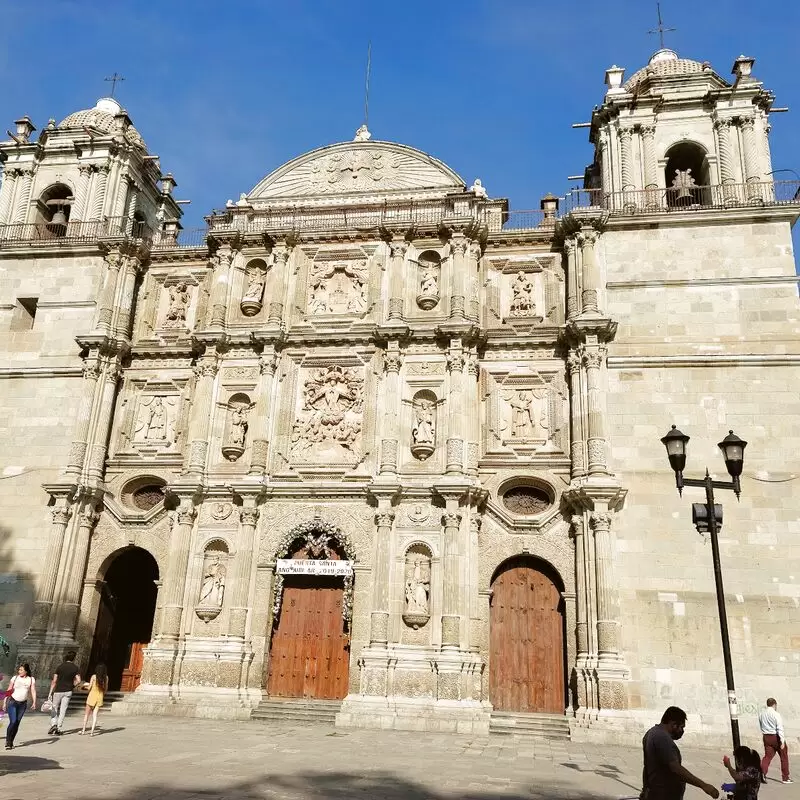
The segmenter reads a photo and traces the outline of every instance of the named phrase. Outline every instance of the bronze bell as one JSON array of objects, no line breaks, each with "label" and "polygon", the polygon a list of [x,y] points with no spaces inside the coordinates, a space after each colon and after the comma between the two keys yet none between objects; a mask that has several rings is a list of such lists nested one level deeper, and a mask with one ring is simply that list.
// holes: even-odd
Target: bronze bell
[{"label": "bronze bell", "polygon": [[62,236],[66,234],[67,218],[62,206],[58,208],[54,213],[52,218],[46,225],[47,229],[56,236]]}]

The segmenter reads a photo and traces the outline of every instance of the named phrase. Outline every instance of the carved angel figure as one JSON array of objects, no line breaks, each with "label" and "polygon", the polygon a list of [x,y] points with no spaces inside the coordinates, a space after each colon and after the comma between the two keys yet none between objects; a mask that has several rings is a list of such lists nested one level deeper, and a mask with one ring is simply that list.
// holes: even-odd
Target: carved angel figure
[{"label": "carved angel figure", "polygon": [[169,287],[169,304],[164,325],[167,327],[181,327],[185,325],[187,312],[189,301],[189,291],[186,282],[181,282]]},{"label": "carved angel figure", "polygon": [[223,603],[225,587],[226,573],[226,568],[220,561],[219,556],[214,556],[210,563],[205,567],[204,572],[199,601],[200,605],[208,605],[221,607]]},{"label": "carved angel figure", "polygon": [[414,444],[435,444],[435,434],[434,413],[435,405],[433,401],[425,398],[418,398],[414,403],[415,424],[412,430],[412,440]]},{"label": "carved angel figure", "polygon": [[510,309],[512,315],[527,316],[535,313],[535,306],[532,297],[534,287],[533,283],[524,272],[519,271],[512,287],[513,296]]},{"label": "carved angel figure", "polygon": [[248,283],[242,298],[244,300],[251,300],[257,302],[261,302],[262,297],[265,284],[265,275],[262,269],[254,268],[250,272],[248,276]]}]

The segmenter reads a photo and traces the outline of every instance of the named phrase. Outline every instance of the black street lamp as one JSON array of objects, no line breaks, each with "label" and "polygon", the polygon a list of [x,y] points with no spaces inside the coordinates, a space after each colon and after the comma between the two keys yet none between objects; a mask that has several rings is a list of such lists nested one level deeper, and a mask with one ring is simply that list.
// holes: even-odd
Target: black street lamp
[{"label": "black street lamp", "polygon": [[738,499],[741,492],[740,480],[743,464],[743,454],[747,443],[735,435],[732,430],[718,445],[722,451],[727,469],[732,481],[712,480],[707,469],[704,479],[683,478],[683,472],[686,462],[686,445],[691,438],[673,427],[661,440],[666,448],[670,464],[676,475],[676,485],[680,495],[684,486],[704,488],[706,492],[706,504],[693,504],[693,521],[699,531],[710,533],[715,582],[722,643],[733,744],[735,748],[740,746],[737,703],[735,689],[719,550],[718,534],[722,524],[722,507],[714,502],[714,489],[732,490]]}]

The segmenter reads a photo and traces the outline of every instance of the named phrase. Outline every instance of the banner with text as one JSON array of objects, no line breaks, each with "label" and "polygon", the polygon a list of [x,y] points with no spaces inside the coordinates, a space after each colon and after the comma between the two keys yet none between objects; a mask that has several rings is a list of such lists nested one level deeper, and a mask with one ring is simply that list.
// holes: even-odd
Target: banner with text
[{"label": "banner with text", "polygon": [[282,574],[329,576],[344,576],[352,574],[352,560],[326,560],[304,559],[277,559],[277,573]]}]

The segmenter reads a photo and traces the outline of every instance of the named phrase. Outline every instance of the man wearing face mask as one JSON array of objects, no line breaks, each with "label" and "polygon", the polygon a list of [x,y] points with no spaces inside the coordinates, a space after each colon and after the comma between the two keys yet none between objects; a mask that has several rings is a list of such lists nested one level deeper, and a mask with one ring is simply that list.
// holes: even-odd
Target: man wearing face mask
[{"label": "man wearing face mask", "polygon": [[659,724],[650,729],[643,738],[643,789],[639,800],[682,800],[687,783],[699,788],[712,798],[719,798],[719,792],[715,787],[699,779],[682,766],[680,750],[674,742],[683,736],[687,715],[682,709],[673,706],[666,709]]}]

